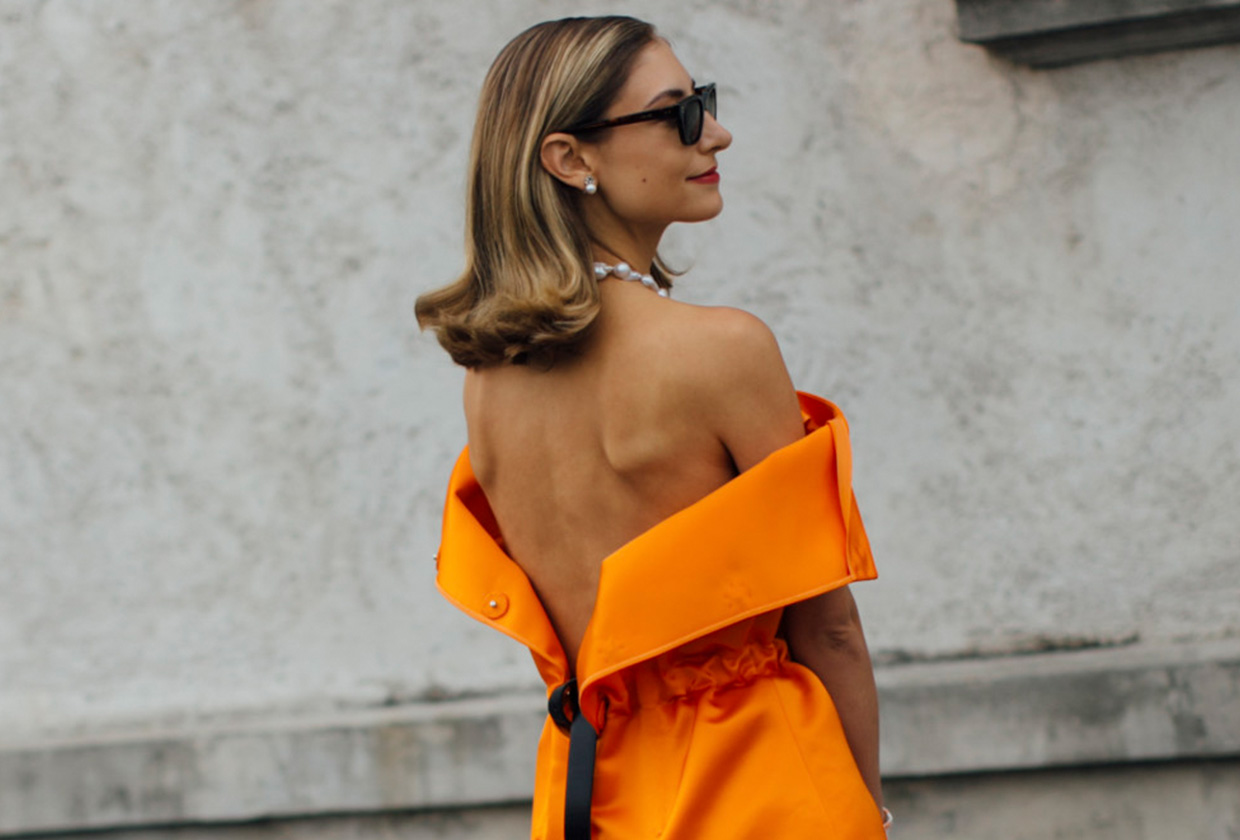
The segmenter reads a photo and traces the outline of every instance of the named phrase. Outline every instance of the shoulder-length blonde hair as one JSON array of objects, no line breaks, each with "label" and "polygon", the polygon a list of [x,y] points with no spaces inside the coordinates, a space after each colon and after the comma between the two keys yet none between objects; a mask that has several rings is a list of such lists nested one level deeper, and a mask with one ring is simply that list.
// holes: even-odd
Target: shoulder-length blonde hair
[{"label": "shoulder-length blonde hair", "polygon": [[[551,364],[560,353],[571,350],[584,336],[599,311],[600,297],[592,266],[591,238],[581,211],[582,194],[549,174],[541,164],[542,139],[556,129],[600,120],[625,83],[638,53],[657,37],[652,25],[629,17],[571,18],[539,24],[518,35],[499,53],[484,82],[472,141],[466,209],[465,270],[454,283],[419,296],[414,310],[420,327],[434,329],[439,341],[456,363],[470,368],[501,363]],[[662,287],[670,288],[670,272],[658,257],[651,273]]]}]

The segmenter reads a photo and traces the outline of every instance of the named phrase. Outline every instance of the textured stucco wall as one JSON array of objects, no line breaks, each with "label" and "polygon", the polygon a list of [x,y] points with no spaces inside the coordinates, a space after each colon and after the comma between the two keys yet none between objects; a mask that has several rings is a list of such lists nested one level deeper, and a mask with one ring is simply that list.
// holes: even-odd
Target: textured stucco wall
[{"label": "textured stucco wall", "polygon": [[[522,649],[455,614],[431,587],[443,481],[465,434],[457,405],[460,373],[411,320],[412,298],[459,268],[463,167],[476,93],[488,63],[509,36],[538,19],[615,6],[569,2],[80,2],[0,3],[0,720],[3,732],[27,735],[232,712],[358,706],[531,685],[535,675]],[[852,420],[859,492],[883,579],[857,588],[874,650],[883,658],[962,655],[1093,641],[1204,639],[1240,633],[1240,443],[1240,295],[1235,220],[1240,217],[1240,48],[1225,47],[1042,72],[1012,67],[956,40],[950,0],[832,3],[697,2],[624,4],[659,24],[695,76],[720,83],[721,117],[737,138],[721,159],[728,207],[719,221],[671,232],[667,253],[693,270],[677,287],[681,299],[747,307],[777,330],[796,383],[839,401]]]}]

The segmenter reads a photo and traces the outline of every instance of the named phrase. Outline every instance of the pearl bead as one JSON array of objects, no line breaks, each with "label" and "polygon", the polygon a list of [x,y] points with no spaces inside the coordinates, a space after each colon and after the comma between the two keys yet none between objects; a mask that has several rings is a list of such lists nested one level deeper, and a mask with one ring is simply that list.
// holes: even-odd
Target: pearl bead
[{"label": "pearl bead", "polygon": [[634,269],[626,263],[621,263],[613,267],[601,262],[595,262],[593,266],[596,279],[600,281],[609,275],[613,275],[620,279],[638,281],[648,288],[654,291],[661,297],[666,298],[670,297],[667,290],[660,287],[652,275],[644,275]]}]

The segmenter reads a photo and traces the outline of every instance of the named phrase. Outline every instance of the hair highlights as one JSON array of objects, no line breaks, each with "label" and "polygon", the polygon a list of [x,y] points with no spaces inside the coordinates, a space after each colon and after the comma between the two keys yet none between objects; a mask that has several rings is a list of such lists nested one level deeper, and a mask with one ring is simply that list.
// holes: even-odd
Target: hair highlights
[{"label": "hair highlights", "polygon": [[[465,270],[454,283],[419,296],[414,310],[420,327],[434,329],[440,343],[457,363],[470,368],[499,363],[552,363],[558,354],[578,344],[598,313],[601,298],[592,267],[590,236],[580,211],[581,194],[547,173],[540,161],[541,140],[555,128],[599,120],[624,85],[637,54],[656,37],[652,25],[627,17],[571,18],[539,24],[518,35],[499,54],[484,81],[472,143],[466,209]],[[667,270],[658,260],[652,273],[661,286],[670,287]]]}]

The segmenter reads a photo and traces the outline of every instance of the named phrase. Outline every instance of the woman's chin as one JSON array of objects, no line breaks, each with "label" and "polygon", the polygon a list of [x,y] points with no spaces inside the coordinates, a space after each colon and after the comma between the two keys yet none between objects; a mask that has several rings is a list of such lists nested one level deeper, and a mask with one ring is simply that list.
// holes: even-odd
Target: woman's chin
[{"label": "woman's chin", "polygon": [[723,208],[723,200],[721,195],[716,193],[710,201],[703,201],[695,202],[693,206],[687,209],[679,220],[688,223],[706,221],[714,218],[719,215]]}]

